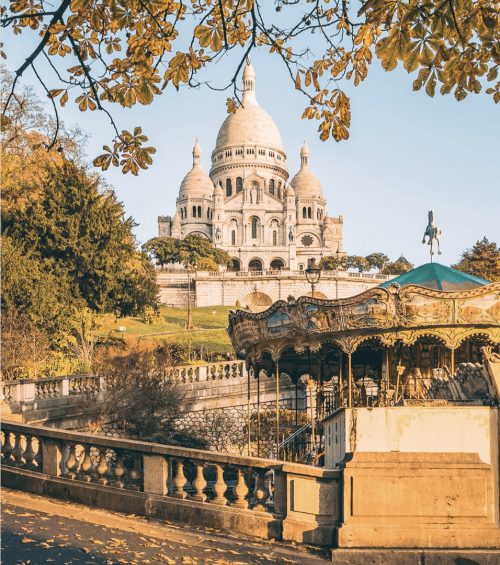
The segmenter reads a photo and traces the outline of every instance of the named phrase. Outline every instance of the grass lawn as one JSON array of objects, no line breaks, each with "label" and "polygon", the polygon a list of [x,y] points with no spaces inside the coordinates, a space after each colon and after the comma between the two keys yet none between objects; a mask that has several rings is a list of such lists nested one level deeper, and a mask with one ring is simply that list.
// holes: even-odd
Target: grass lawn
[{"label": "grass lawn", "polygon": [[[104,315],[100,317],[100,328],[96,333],[100,336],[130,337],[160,334],[169,334],[157,336],[157,338],[181,343],[197,349],[203,347],[214,353],[221,353],[232,352],[232,346],[225,329],[228,323],[228,316],[230,307],[224,306],[200,307],[192,309],[193,324],[197,330],[190,332],[184,332],[187,321],[187,308],[173,308],[162,306],[160,310],[165,322],[158,324],[146,324],[142,317],[133,317],[117,318],[113,315]],[[120,332],[118,327],[126,327],[126,332]]]}]

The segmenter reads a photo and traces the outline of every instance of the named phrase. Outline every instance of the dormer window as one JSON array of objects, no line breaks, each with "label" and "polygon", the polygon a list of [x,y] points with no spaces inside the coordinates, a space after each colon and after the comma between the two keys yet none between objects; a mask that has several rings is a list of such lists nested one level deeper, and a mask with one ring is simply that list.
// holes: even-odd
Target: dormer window
[{"label": "dormer window", "polygon": [[270,157],[274,158],[275,154],[273,151],[269,151],[269,157]]},{"label": "dormer window", "polygon": [[258,152],[259,155],[264,155],[265,157],[266,151],[265,153],[265,149],[259,149]]},{"label": "dormer window", "polygon": [[231,157],[232,155],[232,151],[230,150],[226,151],[225,154],[226,158]]},{"label": "dormer window", "polygon": [[239,155],[243,155],[243,149],[239,148],[235,150],[235,154],[238,156]]},{"label": "dormer window", "polygon": [[247,148],[246,152],[247,154],[251,154],[251,155],[255,154],[255,152],[254,148]]}]

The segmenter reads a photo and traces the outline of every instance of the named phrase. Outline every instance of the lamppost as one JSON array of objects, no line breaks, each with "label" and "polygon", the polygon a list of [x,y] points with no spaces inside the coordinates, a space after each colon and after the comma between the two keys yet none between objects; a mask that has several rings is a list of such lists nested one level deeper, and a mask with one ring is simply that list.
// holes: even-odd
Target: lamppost
[{"label": "lamppost", "polygon": [[307,280],[311,284],[312,290],[312,298],[314,295],[315,285],[319,282],[321,275],[321,271],[316,263],[316,258],[310,258],[308,262],[308,267],[305,271]]},{"label": "lamppost", "polygon": [[187,265],[188,281],[188,313],[187,330],[193,330],[194,328],[192,319],[191,296],[191,281],[190,277],[191,269],[196,273],[198,264],[196,263],[193,265]]},{"label": "lamppost", "polygon": [[337,239],[337,248],[336,252],[337,264],[336,275],[335,279],[336,283],[336,300],[338,300],[338,281],[339,261],[339,249],[340,243]]}]

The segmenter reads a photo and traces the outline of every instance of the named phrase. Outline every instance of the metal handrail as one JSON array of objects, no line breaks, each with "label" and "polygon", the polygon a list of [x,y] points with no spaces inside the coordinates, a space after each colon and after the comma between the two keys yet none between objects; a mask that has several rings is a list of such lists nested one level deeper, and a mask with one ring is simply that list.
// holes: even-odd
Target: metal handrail
[{"label": "metal handrail", "polygon": [[299,435],[304,432],[309,428],[311,427],[311,422],[309,422],[297,430],[291,435],[285,439],[279,445],[279,449],[280,449]]}]

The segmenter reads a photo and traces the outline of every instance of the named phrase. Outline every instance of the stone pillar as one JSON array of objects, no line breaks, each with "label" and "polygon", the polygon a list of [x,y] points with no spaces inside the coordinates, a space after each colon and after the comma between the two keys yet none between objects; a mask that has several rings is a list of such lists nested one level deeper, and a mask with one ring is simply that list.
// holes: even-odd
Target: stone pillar
[{"label": "stone pillar", "polygon": [[205,366],[200,366],[199,368],[198,366],[197,382],[202,382],[207,381],[207,367]]},{"label": "stone pillar", "polygon": [[21,401],[30,402],[35,400],[35,393],[36,389],[35,387],[35,383],[27,383],[23,385],[22,384],[21,395]]},{"label": "stone pillar", "polygon": [[63,458],[62,444],[59,441],[47,438],[43,438],[42,447],[42,457],[43,473],[48,475],[59,476],[62,474],[61,465]]},{"label": "stone pillar", "polygon": [[69,396],[69,380],[70,379],[66,378],[58,382],[58,396]]},{"label": "stone pillar", "polygon": [[168,466],[166,459],[162,456],[152,455],[143,455],[144,493],[164,495],[168,494],[167,490]]}]

